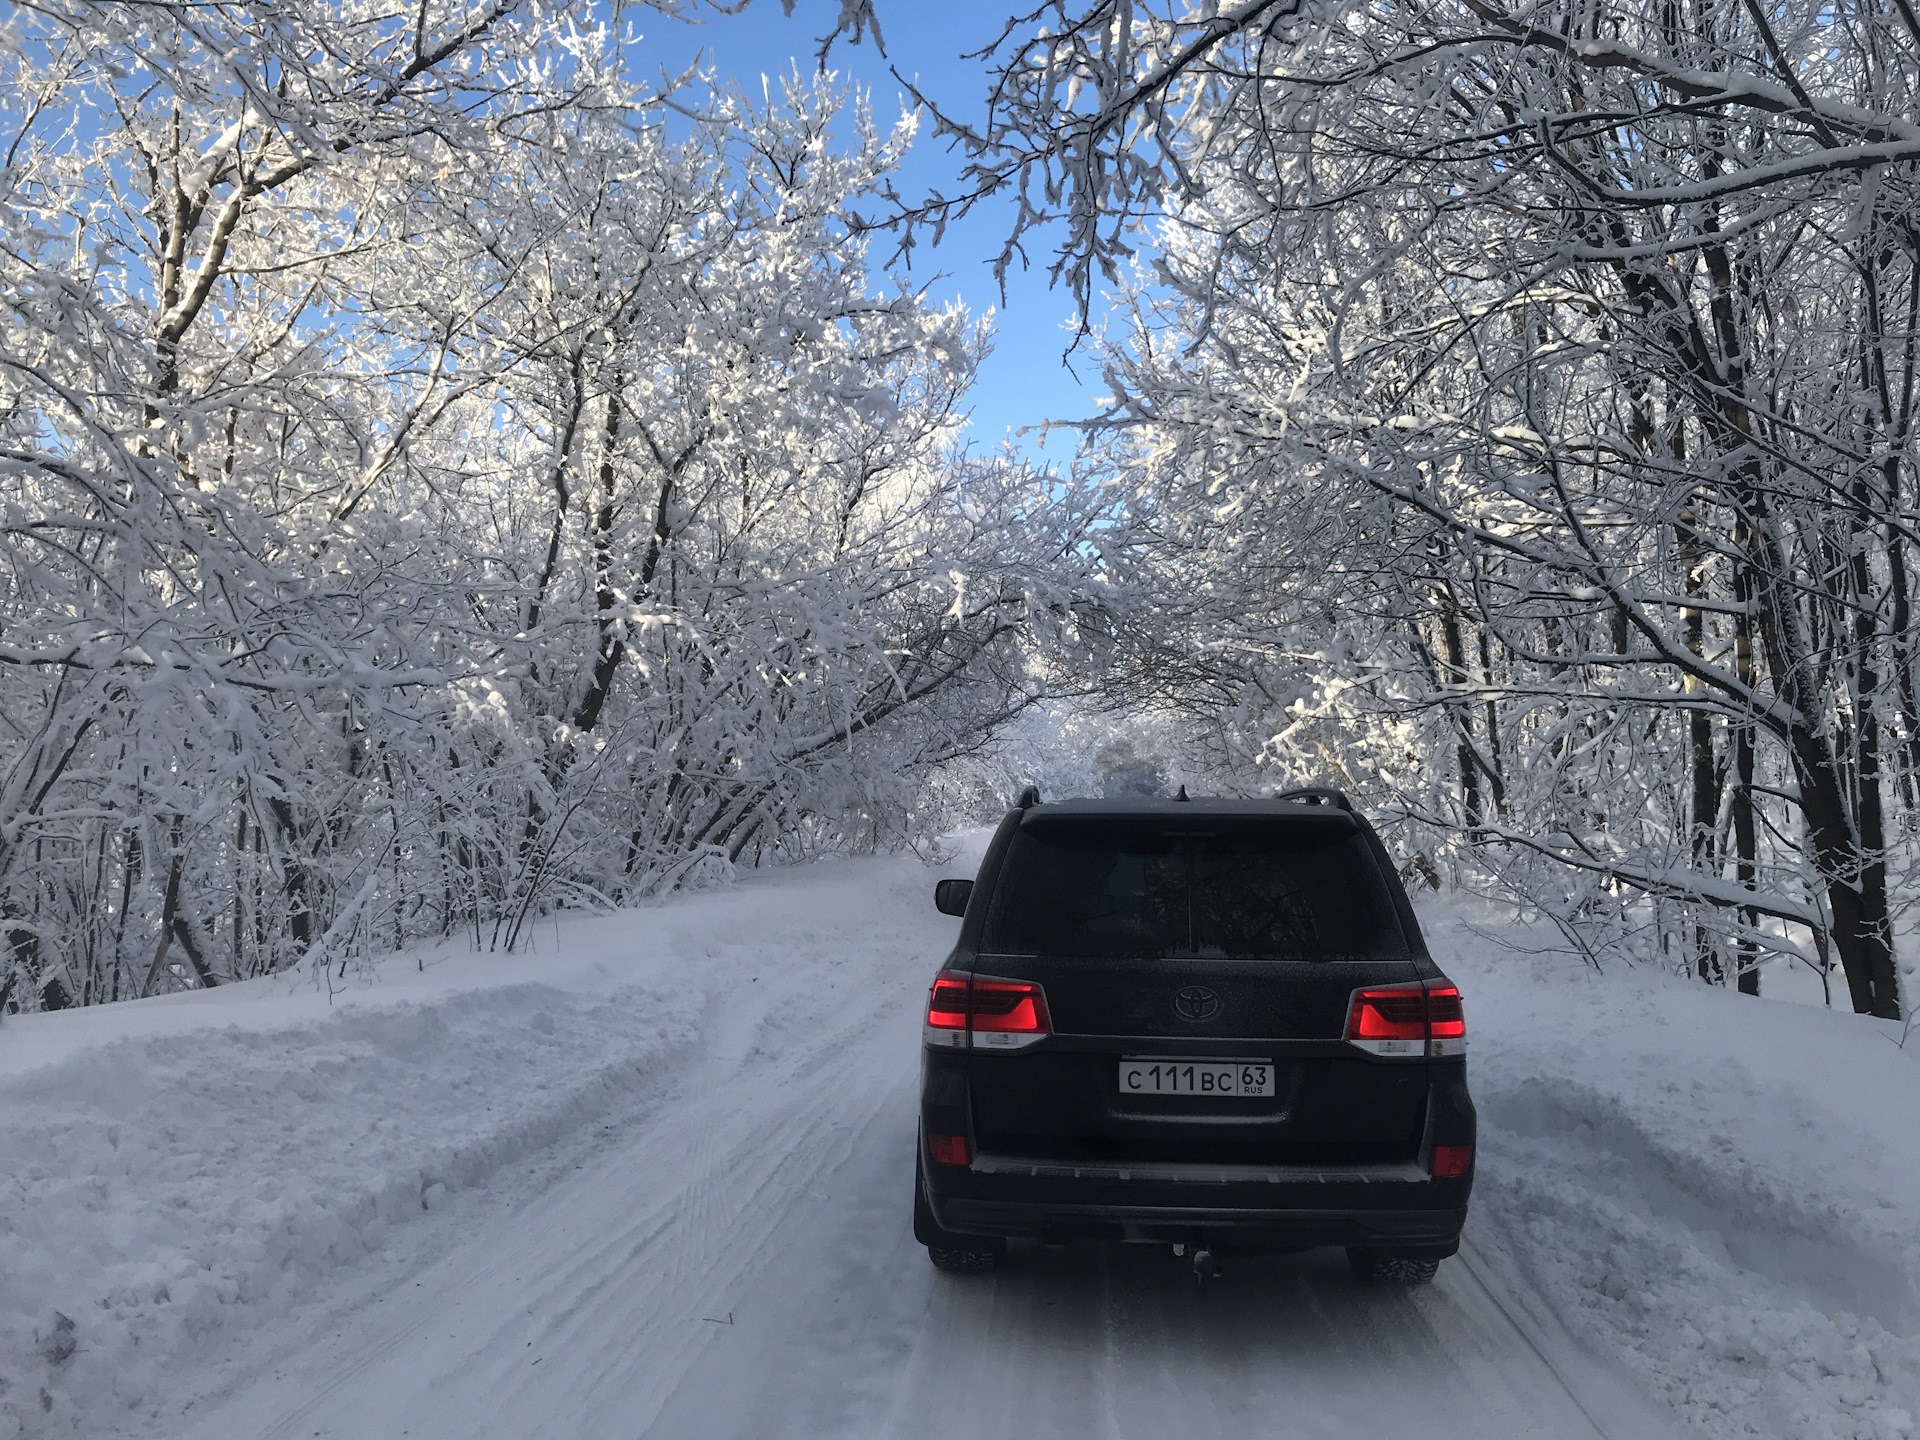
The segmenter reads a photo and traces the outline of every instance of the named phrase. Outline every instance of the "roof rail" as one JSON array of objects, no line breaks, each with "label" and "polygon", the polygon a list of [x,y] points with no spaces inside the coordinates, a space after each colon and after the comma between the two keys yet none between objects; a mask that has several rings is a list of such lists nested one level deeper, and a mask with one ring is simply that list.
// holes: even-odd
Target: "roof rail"
[{"label": "roof rail", "polygon": [[1036,785],[1029,784],[1020,791],[1015,802],[1015,808],[1025,810],[1041,804],[1039,791]]},{"label": "roof rail", "polygon": [[1309,786],[1285,790],[1274,796],[1278,800],[1331,806],[1353,814],[1353,807],[1347,796],[1340,789],[1324,786]]}]

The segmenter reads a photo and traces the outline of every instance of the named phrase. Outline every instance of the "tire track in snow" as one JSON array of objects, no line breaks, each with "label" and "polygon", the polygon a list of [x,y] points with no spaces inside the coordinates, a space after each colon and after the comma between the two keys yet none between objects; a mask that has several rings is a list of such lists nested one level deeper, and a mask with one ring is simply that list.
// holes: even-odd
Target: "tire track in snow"
[{"label": "tire track in snow", "polygon": [[[898,1115],[878,1115],[868,1142],[851,1150],[837,1188],[858,1202],[841,1208],[789,1205],[777,1247],[790,1262],[758,1277],[753,1303],[763,1312],[753,1333],[721,1332],[741,1349],[724,1354],[721,1339],[680,1378],[648,1437],[921,1436],[1004,1434],[1119,1437],[1246,1435],[1357,1436],[1397,1427],[1434,1435],[1652,1438],[1677,1431],[1670,1419],[1523,1317],[1527,1310],[1475,1256],[1430,1290],[1405,1293],[1358,1285],[1337,1253],[1231,1261],[1228,1281],[1204,1300],[1191,1295],[1187,1267],[1163,1252],[1134,1249],[1017,1247],[1007,1271],[990,1279],[936,1276],[905,1232],[913,1117],[909,1087]],[[843,1301],[863,1310],[851,1344],[810,1337],[810,1327]],[[874,1230],[874,1264],[852,1271],[829,1258],[858,1226]]]},{"label": "tire track in snow", "polygon": [[1465,1243],[1455,1259],[1459,1269],[1501,1317],[1518,1340],[1525,1345],[1557,1382],[1561,1391],[1585,1419],[1593,1434],[1601,1440],[1609,1440],[1610,1431],[1589,1409],[1579,1390],[1570,1382],[1536,1337],[1536,1328],[1520,1319],[1499,1292],[1488,1282],[1483,1272],[1484,1263],[1473,1246]]},{"label": "tire track in snow", "polygon": [[[902,1095],[897,1052],[860,1042],[879,1029],[910,1035],[918,976],[910,987],[887,986],[863,1005],[836,999],[834,1022],[810,1014],[802,1035],[769,1036],[769,1017],[791,999],[769,985],[758,1006],[711,1005],[714,1033],[704,1055],[628,1145],[563,1180],[420,1277],[396,1314],[380,1316],[358,1337],[334,1336],[286,1375],[300,1396],[284,1409],[267,1396],[242,1397],[241,1414],[222,1407],[197,1434],[274,1436],[424,1434],[482,1436],[632,1433],[646,1423],[648,1400],[712,1338],[701,1314],[727,1313],[733,1292],[763,1254],[788,1193],[813,1188],[821,1172],[841,1164],[858,1128],[824,1123],[844,1092],[865,1098],[869,1109]],[[839,1085],[795,1083],[830,1069]],[[774,1056],[755,1054],[772,1037]]]},{"label": "tire track in snow", "polygon": [[347,1334],[320,1338],[295,1361],[201,1417],[189,1436],[452,1440],[641,1436],[654,1440],[1013,1435],[1139,1440],[1219,1436],[1349,1437],[1382,1433],[1649,1440],[1678,1430],[1669,1417],[1585,1358],[1501,1262],[1500,1236],[1480,1236],[1430,1289],[1408,1293],[1358,1285],[1336,1252],[1233,1260],[1213,1295],[1194,1297],[1185,1261],[1142,1247],[1020,1247],[996,1277],[947,1277],[932,1272],[908,1227],[919,1001],[930,962],[898,956],[939,953],[933,925],[887,896],[883,906],[853,904],[833,974],[793,964],[779,986],[713,977],[699,1057],[641,1125],[539,1195],[470,1210],[474,1234]]}]

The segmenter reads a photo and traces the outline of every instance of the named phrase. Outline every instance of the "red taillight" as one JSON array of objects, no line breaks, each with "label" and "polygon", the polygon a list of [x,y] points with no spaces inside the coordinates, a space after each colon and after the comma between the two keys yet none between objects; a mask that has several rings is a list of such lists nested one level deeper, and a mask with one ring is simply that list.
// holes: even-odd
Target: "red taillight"
[{"label": "red taillight", "polygon": [[967,1139],[959,1135],[929,1134],[928,1139],[929,1152],[936,1163],[949,1166],[966,1166],[969,1162]]},{"label": "red taillight", "polygon": [[929,1027],[964,1031],[967,1024],[968,996],[968,976],[944,972],[934,980],[930,996],[926,1023]]},{"label": "red taillight", "polygon": [[1049,1020],[1041,987],[1032,983],[975,978],[972,990],[972,1015],[974,1032],[1006,1032],[1043,1035],[1049,1032]]},{"label": "red taillight", "polygon": [[1359,990],[1352,998],[1346,1037],[1350,1040],[1426,1040],[1427,1010],[1423,989],[1417,987]]},{"label": "red taillight", "polygon": [[1431,986],[1414,984],[1356,990],[1351,997],[1345,1040],[1375,1054],[1391,1056],[1454,1056],[1464,1054],[1465,1030],[1461,995],[1451,983]]},{"label": "red taillight", "polygon": [[1052,1032],[1043,987],[1031,982],[967,975],[960,972],[942,972],[935,980],[930,996],[924,1034],[928,1044],[943,1048],[1019,1048],[1047,1037]]},{"label": "red taillight", "polygon": [[1430,1027],[1430,1038],[1437,1039],[1463,1038],[1465,1034],[1464,1017],[1460,992],[1452,984],[1429,988],[1427,992],[1427,1014]]},{"label": "red taillight", "polygon": [[1436,1178],[1457,1178],[1465,1175],[1471,1167],[1473,1146],[1468,1145],[1435,1145],[1432,1154],[1432,1175]]}]

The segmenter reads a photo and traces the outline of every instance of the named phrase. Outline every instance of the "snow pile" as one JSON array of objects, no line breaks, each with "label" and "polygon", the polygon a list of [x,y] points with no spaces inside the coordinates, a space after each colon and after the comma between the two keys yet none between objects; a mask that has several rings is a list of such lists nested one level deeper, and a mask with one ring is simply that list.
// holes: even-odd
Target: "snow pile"
[{"label": "snow pile", "polygon": [[393,1228],[595,1116],[614,1094],[633,1088],[687,1032],[688,1003],[640,989],[599,998],[526,982],[402,1003],[348,1003],[324,1018],[246,1028],[247,997],[214,992],[201,1009],[234,1023],[172,1036],[116,1039],[7,1079],[0,1121],[0,1275],[5,1275],[0,1337],[0,1436],[19,1426],[57,1428],[70,1397],[139,1406],[171,1356],[247,1307],[255,1317],[287,1312],[325,1272],[379,1250]]},{"label": "snow pile", "polygon": [[416,1268],[491,1208],[536,1198],[596,1145],[653,1114],[706,1063],[736,1058],[798,1026],[815,1036],[832,1033],[822,1017],[909,1001],[931,974],[954,923],[931,912],[931,870],[913,858],[805,865],[612,915],[542,923],[532,954],[476,955],[455,944],[383,961],[376,979],[328,997],[291,976],[86,1010],[12,1017],[0,1025],[0,1439],[146,1432],[202,1389],[245,1333],[277,1328],[290,1345]]},{"label": "snow pile", "polygon": [[1603,974],[1500,952],[1457,915],[1432,915],[1435,954],[1466,992],[1482,1146],[1469,1239],[1514,1261],[1574,1330],[1615,1347],[1687,1418],[1714,1435],[1764,1434],[1807,1440],[1903,1440],[1916,1434],[1920,1386],[1920,1147],[1912,1138],[1920,1101],[1920,1031],[1903,1051],[1901,1026],[1841,1012],[1743,997],[1620,965]]},{"label": "snow pile", "polygon": [[[147,1430],[235,1376],[222,1358],[244,1331],[267,1330],[291,1353],[419,1271],[420,1254],[523,1201],[534,1219],[596,1135],[615,1136],[741,1070],[729,1099],[745,1131],[825,1124],[813,1110],[780,1111],[782,1087],[821,1069],[819,1046],[860,1047],[848,1075],[899,1075],[906,1105],[915,1005],[953,928],[927,905],[931,871],[908,859],[821,864],[542,933],[542,955],[515,958],[446,954],[423,972],[396,960],[376,985],[329,999],[275,981],[116,1007],[8,1020],[0,1043],[0,1439]],[[1808,1006],[1750,999],[1619,966],[1602,975],[1501,950],[1454,911],[1431,908],[1434,950],[1466,992],[1483,1143],[1468,1247],[1410,1313],[1454,1317],[1476,1274],[1550,1313],[1713,1435],[1915,1440],[1920,1409],[1920,1148],[1908,1139],[1920,1102],[1920,1036],[1903,1052],[1898,1027]],[[857,1205],[900,1234],[871,1252],[913,1261],[895,1159]],[[666,1177],[642,1167],[607,1212],[678,1203]]]}]

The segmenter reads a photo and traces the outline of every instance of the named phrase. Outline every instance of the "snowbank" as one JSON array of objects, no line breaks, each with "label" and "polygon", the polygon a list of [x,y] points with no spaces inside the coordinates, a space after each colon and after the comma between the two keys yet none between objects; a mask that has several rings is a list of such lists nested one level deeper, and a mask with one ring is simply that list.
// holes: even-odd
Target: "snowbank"
[{"label": "snowbank", "polygon": [[1920,1175],[1920,1034],[1902,1051],[1900,1026],[1833,1010],[1745,997],[1617,964],[1603,974],[1500,950],[1457,913],[1435,912],[1428,917],[1435,951],[1468,996],[1471,1082],[1480,1111],[1482,1144],[1470,1238],[1514,1262],[1576,1331],[1615,1349],[1687,1418],[1711,1434],[1884,1440],[1913,1436],[1920,1407]]},{"label": "snowbank", "polygon": [[753,987],[772,1005],[783,991],[817,982],[850,929],[886,924],[885,909],[859,914],[860,891],[881,882],[922,895],[928,870],[913,860],[812,866],[644,909],[545,928],[536,953],[512,958],[448,951],[387,961],[377,981],[329,997],[290,977],[83,1011],[9,1018],[0,1028],[0,1437],[100,1433],[182,1387],[176,1371],[217,1351],[219,1338],[301,1309],[324,1277],[349,1267],[376,1268],[403,1228],[532,1153],[615,1112],[629,1114],[669,1087],[697,1046],[715,986]]},{"label": "snowbank", "polygon": [[[877,985],[888,991],[880,1011],[907,1016],[952,924],[930,916],[927,869],[908,859],[822,864],[543,933],[538,955],[406,957],[333,1001],[283,980],[84,1012],[17,1018],[0,1025],[0,1439],[134,1430],[201,1390],[213,1359],[242,1332],[280,1324],[290,1345],[325,1312],[335,1279],[376,1295],[429,1238],[505,1202],[539,1206],[545,1170],[657,1104],[719,1048],[785,1044]],[[1434,948],[1466,993],[1483,1144],[1469,1242],[1477,1257],[1647,1383],[1708,1435],[1913,1438],[1920,1395],[1920,1036],[1903,1052],[1898,1027],[1803,1005],[1753,1000],[1618,966],[1601,975],[1500,949],[1460,912],[1430,907]]]},{"label": "snowbank", "polygon": [[183,1346],[246,1310],[255,1320],[288,1311],[329,1271],[381,1249],[390,1229],[595,1117],[617,1093],[642,1083],[688,1027],[687,1005],[640,988],[597,999],[525,982],[392,1005],[352,1004],[300,1025],[247,1029],[242,995],[206,1007],[229,1023],[191,1035],[109,1041],[56,1064],[8,1078],[0,1127],[0,1273],[5,1276],[0,1326],[0,1404],[30,1424],[73,1401],[139,1406]]},{"label": "snowbank", "polygon": [[295,1305],[321,1274],[380,1249],[389,1229],[596,1116],[613,1094],[642,1082],[689,1017],[662,995],[638,990],[596,1001],[542,985],[516,984],[419,1003],[355,1007],[295,1029],[249,1030],[236,1023],[198,1035],[114,1042],[11,1082],[0,1132],[7,1173],[0,1181],[0,1268],[11,1300],[0,1335],[9,1381],[21,1376],[24,1351],[57,1363],[66,1392],[138,1405],[171,1354],[246,1306],[270,1316]]}]

